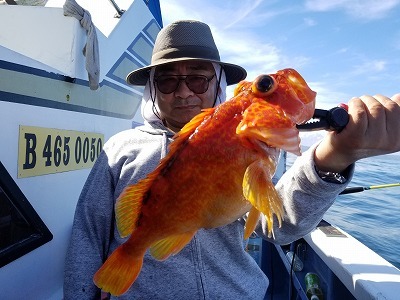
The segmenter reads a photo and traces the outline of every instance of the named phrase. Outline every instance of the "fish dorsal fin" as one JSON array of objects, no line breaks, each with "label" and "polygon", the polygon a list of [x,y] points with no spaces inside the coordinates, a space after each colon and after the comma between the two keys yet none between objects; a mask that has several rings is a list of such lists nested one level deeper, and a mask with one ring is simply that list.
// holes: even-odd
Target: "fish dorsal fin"
[{"label": "fish dorsal fin", "polygon": [[[281,221],[283,218],[283,204],[272,182],[272,175],[275,170],[274,164],[268,160],[257,160],[247,167],[243,180],[243,195],[253,206],[256,209],[265,215],[267,221],[268,231],[268,237],[273,233],[273,218],[275,213],[279,223],[279,228],[281,225]],[[252,224],[247,225],[245,226],[250,228],[246,232],[247,235],[249,230],[255,230],[251,228]],[[249,216],[250,219],[254,222]]]},{"label": "fish dorsal fin", "polygon": [[139,217],[143,199],[145,196],[157,174],[150,173],[146,178],[141,180],[136,184],[128,186],[125,188],[117,200],[115,206],[116,220],[119,233],[123,237],[130,235],[135,228]]},{"label": "fish dorsal fin", "polygon": [[187,232],[187,233],[171,236],[163,239],[153,244],[150,248],[150,252],[153,257],[158,260],[163,260],[167,259],[170,255],[174,255],[180,252],[190,241],[194,237],[195,232]]},{"label": "fish dorsal fin", "polygon": [[197,115],[191,119],[191,121],[186,124],[180,131],[176,133],[174,137],[174,141],[170,146],[170,153],[172,152],[173,153],[175,149],[179,148],[183,142],[187,140],[204,121],[210,118],[213,114],[215,110],[215,108],[210,108],[206,109],[203,109],[202,112]]}]

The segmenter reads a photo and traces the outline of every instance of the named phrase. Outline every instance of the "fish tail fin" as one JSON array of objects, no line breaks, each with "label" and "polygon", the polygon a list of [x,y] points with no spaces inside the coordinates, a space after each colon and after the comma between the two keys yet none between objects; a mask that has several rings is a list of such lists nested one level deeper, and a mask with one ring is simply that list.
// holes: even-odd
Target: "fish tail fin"
[{"label": "fish tail fin", "polygon": [[[268,228],[268,235],[269,237],[273,236],[273,232],[274,214],[277,217],[280,228],[284,212],[282,201],[275,188],[271,180],[273,173],[275,169],[268,160],[258,160],[247,167],[243,181],[243,195],[253,206],[257,210],[265,215]],[[250,228],[246,232],[248,235],[251,228],[253,231],[258,219],[258,215],[254,212],[250,211],[249,217],[251,225],[247,226],[247,221],[245,226]]]},{"label": "fish tail fin", "polygon": [[104,291],[116,296],[118,296],[126,292],[137,278],[142,267],[144,254],[137,256],[130,255],[124,248],[124,244],[115,250],[102,266],[95,274],[93,279],[95,284]]}]

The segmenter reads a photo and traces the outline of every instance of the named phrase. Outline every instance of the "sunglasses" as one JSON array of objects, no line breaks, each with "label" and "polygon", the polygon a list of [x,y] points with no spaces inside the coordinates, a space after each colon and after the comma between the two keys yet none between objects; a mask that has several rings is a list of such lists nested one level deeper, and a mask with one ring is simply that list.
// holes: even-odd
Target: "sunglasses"
[{"label": "sunglasses", "polygon": [[209,83],[215,75],[214,73],[211,77],[207,77],[203,75],[161,75],[153,79],[157,85],[159,91],[164,94],[169,94],[175,92],[179,86],[181,81],[184,80],[187,86],[193,93],[197,94],[201,94],[205,93],[208,89]]}]

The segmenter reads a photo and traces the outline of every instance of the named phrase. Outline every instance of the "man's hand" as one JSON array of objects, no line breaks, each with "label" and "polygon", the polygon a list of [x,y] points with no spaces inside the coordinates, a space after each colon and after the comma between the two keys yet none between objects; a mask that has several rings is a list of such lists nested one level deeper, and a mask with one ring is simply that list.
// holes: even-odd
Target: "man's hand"
[{"label": "man's hand", "polygon": [[400,151],[400,93],[393,96],[391,99],[382,95],[368,96],[364,96],[357,98],[352,98],[348,104],[349,122],[345,129],[339,133],[332,132],[327,135],[317,147],[315,153],[315,163],[317,168],[322,171],[341,172],[345,170],[348,166],[360,159]]}]

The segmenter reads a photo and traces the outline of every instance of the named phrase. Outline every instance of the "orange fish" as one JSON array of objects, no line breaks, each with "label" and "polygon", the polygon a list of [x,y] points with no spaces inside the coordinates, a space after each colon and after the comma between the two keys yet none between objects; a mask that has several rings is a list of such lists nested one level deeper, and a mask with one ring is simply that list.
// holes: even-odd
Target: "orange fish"
[{"label": "orange fish", "polygon": [[171,255],[177,254],[193,237],[200,228],[214,228],[231,223],[249,212],[245,230],[245,239],[253,232],[261,212],[265,215],[268,222],[269,235],[273,234],[273,215],[275,214],[280,224],[283,214],[283,206],[271,180],[275,171],[280,149],[300,155],[300,139],[296,124],[303,123],[312,117],[314,110],[316,93],[310,89],[304,79],[294,69],[284,69],[275,74],[258,76],[253,82],[241,81],[236,88],[233,98],[214,108],[206,109],[195,117],[176,134],[170,146],[168,155],[162,160],[156,169],[136,184],[127,187],[118,198],[115,208],[118,230],[122,237],[130,236],[128,240],[116,249],[94,276],[94,283],[103,290],[114,295],[121,295],[127,291],[139,275],[142,265],[145,252],[149,249],[153,257],[158,260],[165,260]]}]

